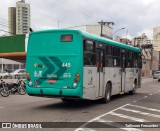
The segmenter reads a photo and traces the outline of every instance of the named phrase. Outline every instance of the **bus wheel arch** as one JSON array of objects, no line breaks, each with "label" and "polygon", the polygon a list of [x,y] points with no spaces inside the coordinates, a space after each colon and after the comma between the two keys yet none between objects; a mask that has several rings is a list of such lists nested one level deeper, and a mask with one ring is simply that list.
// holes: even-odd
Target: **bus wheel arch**
[{"label": "bus wheel arch", "polygon": [[112,82],[110,81],[108,81],[105,87],[104,99],[103,97],[102,99],[103,103],[109,103],[111,99],[112,86]]},{"label": "bus wheel arch", "polygon": [[134,95],[136,91],[137,87],[137,78],[135,78],[134,81],[132,90],[128,92],[132,95]]}]

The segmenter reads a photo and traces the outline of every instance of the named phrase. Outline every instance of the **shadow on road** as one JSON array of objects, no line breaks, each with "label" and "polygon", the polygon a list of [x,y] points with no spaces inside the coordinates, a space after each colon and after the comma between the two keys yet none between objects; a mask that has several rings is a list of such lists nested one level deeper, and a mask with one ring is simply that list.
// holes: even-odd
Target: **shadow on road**
[{"label": "shadow on road", "polygon": [[[52,103],[48,104],[35,107],[37,109],[42,110],[40,109],[45,110],[43,109],[47,110],[51,110],[55,109],[62,110],[67,109],[65,110],[70,110],[74,109],[72,110],[78,109],[76,110],[80,109],[95,108],[93,107],[99,106],[104,104],[106,103],[104,103],[100,100],[74,100],[66,102],[60,101],[62,100],[57,100],[56,103]],[[120,101],[127,100],[128,102],[128,99],[135,99],[135,95],[136,97],[136,98],[144,96],[146,94],[137,93],[134,95],[125,94],[123,95],[116,95],[112,96],[111,101],[111,103],[115,101]]]}]

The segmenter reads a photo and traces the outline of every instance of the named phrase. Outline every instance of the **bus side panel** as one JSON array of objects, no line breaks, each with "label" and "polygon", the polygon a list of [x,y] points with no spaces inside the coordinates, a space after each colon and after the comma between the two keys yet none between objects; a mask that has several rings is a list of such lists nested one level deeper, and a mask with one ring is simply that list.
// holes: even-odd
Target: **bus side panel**
[{"label": "bus side panel", "polygon": [[[112,95],[119,94],[121,87],[120,89],[121,85],[121,79],[120,68],[106,67],[105,68],[105,81],[104,85],[106,85],[108,81],[111,81],[112,85],[112,92],[111,93]],[[105,89],[105,86],[104,87]]]},{"label": "bus side panel", "polygon": [[97,67],[84,67],[83,80],[83,98],[86,99],[94,100],[96,99],[96,95],[97,87],[96,89],[97,82],[96,78],[97,74]]},{"label": "bus side panel", "polygon": [[134,79],[136,75],[135,71],[136,72],[137,71],[133,68],[126,68],[126,72],[125,85],[125,92],[128,92],[132,90],[133,88]]}]

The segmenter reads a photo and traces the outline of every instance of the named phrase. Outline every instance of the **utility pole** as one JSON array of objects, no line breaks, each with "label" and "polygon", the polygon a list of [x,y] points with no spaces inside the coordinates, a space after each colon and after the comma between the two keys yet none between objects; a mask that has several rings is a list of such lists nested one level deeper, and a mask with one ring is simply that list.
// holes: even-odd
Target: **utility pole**
[{"label": "utility pole", "polygon": [[109,27],[110,23],[112,25],[114,25],[114,22],[103,22],[103,20],[99,21],[101,22],[97,22],[101,25],[101,32],[100,36],[103,37],[103,26],[107,25],[109,28],[110,26]]}]

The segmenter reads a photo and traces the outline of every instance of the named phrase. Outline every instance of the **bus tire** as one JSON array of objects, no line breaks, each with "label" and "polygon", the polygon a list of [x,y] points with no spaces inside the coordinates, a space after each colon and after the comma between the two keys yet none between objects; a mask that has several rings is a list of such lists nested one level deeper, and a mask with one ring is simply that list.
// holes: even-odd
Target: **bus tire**
[{"label": "bus tire", "polygon": [[102,100],[103,103],[109,103],[111,99],[111,84],[107,83],[105,91],[105,95],[103,99]]},{"label": "bus tire", "polygon": [[135,81],[133,85],[133,88],[130,92],[129,90],[129,94],[134,95],[136,91],[137,86],[137,82]]}]

